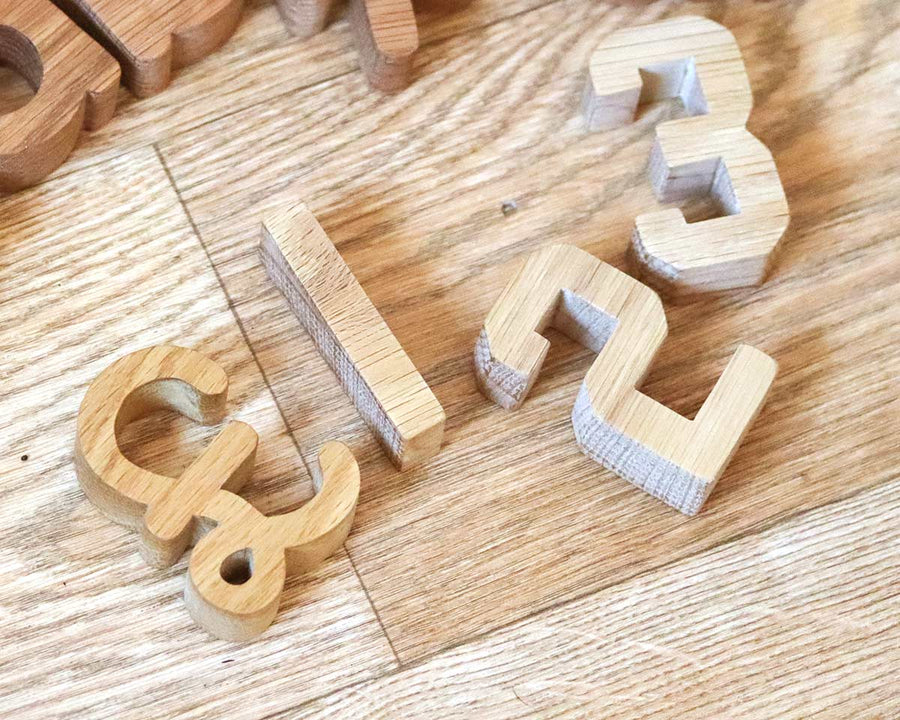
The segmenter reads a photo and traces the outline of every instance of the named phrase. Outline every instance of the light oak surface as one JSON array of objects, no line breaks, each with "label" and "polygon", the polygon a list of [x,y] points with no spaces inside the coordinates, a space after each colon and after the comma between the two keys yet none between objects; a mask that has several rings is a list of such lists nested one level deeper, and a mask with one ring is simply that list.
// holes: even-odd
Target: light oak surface
[{"label": "light oak surface", "polygon": [[260,257],[273,284],[278,288],[369,427],[397,468],[403,470],[434,457],[440,450],[446,417],[441,406],[314,216],[303,203],[276,209],[261,222]]},{"label": "light oak surface", "polygon": [[648,170],[655,193],[662,202],[677,203],[696,198],[710,198],[719,215],[690,225],[677,207],[636,217],[632,243],[633,254],[642,273],[672,294],[731,289],[762,284],[770,269],[770,260],[789,223],[788,205],[771,151],[745,128],[754,102],[740,50],[730,31],[705,17],[683,16],[620,30],[607,37],[591,56],[585,95],[585,116],[590,129],[607,130],[632,122],[640,106],[677,97],[689,116],[658,125]]},{"label": "light oak surface", "polygon": [[[70,160],[36,188],[0,200],[0,490],[0,609],[0,717],[259,717],[334,714],[447,717],[481,701],[484,717],[584,716],[583,702],[598,716],[893,718],[900,713],[892,679],[900,669],[897,546],[898,410],[900,155],[900,6],[876,0],[814,0],[764,3],[477,0],[468,8],[446,16],[419,15],[420,43],[410,88],[392,97],[373,93],[360,73],[345,19],[305,42],[287,34],[274,3],[250,2],[235,35],[218,53],[176,74],[166,92],[141,102],[127,97],[108,126],[83,138]],[[742,51],[755,101],[748,127],[773,153],[791,209],[791,223],[763,287],[664,304],[670,333],[640,391],[692,418],[740,342],[757,347],[780,364],[768,401],[701,513],[687,519],[581,455],[568,416],[594,354],[555,333],[540,377],[520,411],[508,415],[477,392],[471,351],[485,317],[513,272],[533,249],[549,242],[573,244],[622,270],[635,216],[660,208],[645,175],[656,124],[679,113],[668,105],[649,107],[629,126],[593,134],[584,125],[580,101],[590,53],[615,29],[684,14],[705,15],[731,30]],[[223,366],[233,381],[228,408],[260,433],[259,458],[246,496],[265,514],[293,510],[312,495],[306,470],[329,439],[347,443],[361,464],[362,494],[346,550],[288,585],[279,618],[259,639],[242,645],[212,640],[192,623],[180,598],[185,561],[164,572],[147,571],[132,533],[104,518],[79,491],[71,458],[77,407],[90,381],[117,356],[160,342],[197,348]],[[309,206],[446,411],[445,447],[430,463],[400,474],[394,469],[280,294],[268,281],[256,251],[259,223],[273,207],[300,200]],[[217,432],[165,416],[129,426],[125,454],[159,473],[178,476]],[[705,211],[688,203],[689,220]]]},{"label": "light oak surface", "polygon": [[459,719],[551,718],[625,720],[643,718],[770,718],[803,720],[815,716],[839,718],[895,718],[900,707],[894,674],[900,658],[900,624],[897,620],[896,580],[900,579],[900,558],[894,550],[900,541],[900,483],[893,482],[806,515],[544,613],[443,653],[413,668],[347,689],[277,718],[392,717]]}]

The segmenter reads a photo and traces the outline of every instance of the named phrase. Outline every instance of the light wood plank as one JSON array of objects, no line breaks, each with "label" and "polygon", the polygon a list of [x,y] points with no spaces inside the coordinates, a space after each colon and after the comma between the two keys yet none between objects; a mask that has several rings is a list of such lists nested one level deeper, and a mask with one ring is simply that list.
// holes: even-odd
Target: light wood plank
[{"label": "light wood plank", "polygon": [[[73,461],[76,413],[89,383],[115,358],[154,343],[174,342],[199,349],[224,367],[231,378],[228,413],[251,424],[261,435],[256,471],[243,494],[264,512],[277,513],[296,507],[312,494],[311,484],[302,461],[230,311],[224,295],[154,151],[149,148],[19,194],[0,203],[2,281],[0,285],[0,432],[5,450],[0,456],[0,571],[4,579],[0,591],[0,716],[19,720],[57,718],[217,717],[255,718],[325,693],[355,678],[369,677],[394,666],[393,656],[344,550],[317,570],[288,582],[276,623],[257,641],[243,645],[213,640],[191,621],[181,596],[188,557],[163,572],[142,561],[134,534],[100,515],[78,488]],[[156,472],[177,476],[217,432],[164,414],[128,427],[124,439],[126,455]],[[253,703],[233,701],[246,693]]]},{"label": "light wood plank", "polygon": [[[772,355],[782,367],[766,407],[701,515],[686,521],[581,457],[568,424],[572,402],[593,356],[556,337],[534,393],[515,416],[504,415],[476,393],[471,350],[482,321],[520,259],[547,240],[572,243],[621,268],[635,215],[657,206],[644,174],[655,123],[668,112],[658,107],[633,126],[599,135],[585,131],[579,101],[592,48],[615,27],[711,8],[699,3],[605,5],[568,0],[423,50],[424,74],[409,97],[371,100],[371,93],[350,76],[227,118],[164,144],[162,148],[305,454],[313,453],[337,427],[362,463],[363,489],[350,551],[401,658],[406,662],[564,599],[614,583],[784,517],[887,480],[898,466],[895,426],[900,269],[883,259],[895,249],[898,206],[896,111],[882,89],[897,82],[900,10],[863,0],[768,4],[726,3],[710,15],[736,33],[757,99],[749,128],[773,150],[795,216],[770,281],[760,289],[666,308],[671,331],[643,390],[683,415],[696,411],[739,341]],[[398,476],[385,460],[275,289],[271,288],[255,255],[256,226],[267,210],[286,200],[306,200],[447,411],[446,447],[428,467]],[[296,107],[317,108],[316,123],[296,122]],[[514,199],[519,212],[504,216],[500,203]]]},{"label": "light wood plank", "polygon": [[508,719],[517,718],[726,718],[731,719],[888,718],[900,715],[900,695],[896,691],[895,673],[900,661],[900,604],[896,601],[900,574],[900,482],[895,481],[756,536],[746,538],[539,615],[442,654],[412,669],[365,683],[313,703],[278,718],[384,717]]}]

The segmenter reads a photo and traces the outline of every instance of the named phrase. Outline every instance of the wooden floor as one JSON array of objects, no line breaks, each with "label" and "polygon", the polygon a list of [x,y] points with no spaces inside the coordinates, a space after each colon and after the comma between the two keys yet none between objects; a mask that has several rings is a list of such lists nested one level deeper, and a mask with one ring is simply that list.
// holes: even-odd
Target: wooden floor
[{"label": "wooden floor", "polygon": [[[343,20],[308,42],[287,36],[271,3],[251,2],[236,36],[219,53],[180,73],[166,93],[139,102],[122,91],[119,115],[102,131],[85,136],[70,160],[41,185],[0,201],[0,717],[7,718],[636,718],[900,718],[900,242],[900,5],[892,0],[708,1],[476,0],[469,10],[450,17],[423,16],[415,85],[397,97],[368,90]],[[700,516],[686,518],[590,462],[576,447],[568,414],[592,355],[557,334],[541,378],[520,412],[504,413],[477,393],[471,355],[481,322],[514,268],[530,250],[547,241],[574,243],[622,269],[634,216],[656,205],[645,171],[655,123],[673,108],[652,108],[636,125],[602,134],[584,131],[579,102],[590,50],[613,29],[686,12],[706,15],[731,28],[743,49],[756,101],[749,127],[773,151],[791,205],[792,221],[772,277],[761,289],[666,304],[671,333],[643,389],[680,412],[695,413],[739,341],[760,347],[781,365],[769,401]],[[262,436],[258,467],[247,496],[267,513],[295,508],[313,492],[305,466],[328,439],[346,441],[360,460],[363,488],[356,523],[343,551],[317,572],[290,581],[276,623],[256,642],[240,645],[212,640],[189,619],[181,595],[185,562],[161,572],[142,563],[132,533],[108,521],[81,495],[71,463],[76,411],[88,384],[113,358],[163,341],[197,348],[221,362],[232,378],[231,410]],[[279,293],[269,284],[255,251],[261,214],[279,202],[307,201],[448,412],[445,449],[423,469],[398,474],[385,458]],[[128,428],[128,456],[160,472],[177,474],[216,432],[167,415]]]}]

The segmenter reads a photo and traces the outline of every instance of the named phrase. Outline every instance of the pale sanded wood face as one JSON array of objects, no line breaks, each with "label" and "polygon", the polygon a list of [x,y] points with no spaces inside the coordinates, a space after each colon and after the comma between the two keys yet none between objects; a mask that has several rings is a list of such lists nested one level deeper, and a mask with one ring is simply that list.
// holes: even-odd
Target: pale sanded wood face
[{"label": "pale sanded wood face", "polygon": [[312,569],[336,551],[345,540],[351,526],[359,492],[359,469],[350,451],[338,442],[324,446],[319,456],[319,489],[315,499],[293,512],[268,519],[237,494],[252,475],[258,441],[257,433],[246,423],[229,422],[195,461],[176,480],[153,472],[130,461],[120,450],[119,433],[128,423],[161,409],[173,410],[206,425],[223,420],[228,382],[223,368],[196,351],[173,346],[158,346],[134,352],[114,362],[91,384],[79,409],[74,462],[82,490],[106,515],[117,522],[140,529],[142,554],[149,564],[160,568],[175,564],[189,545],[197,544],[191,555],[185,599],[193,619],[216,637],[234,641],[254,638],[270,625],[278,609],[287,574]]},{"label": "pale sanded wood face", "polygon": [[120,68],[114,60],[48,0],[3,0],[0,4],[0,62],[13,68],[32,88],[34,95],[14,111],[0,115],[0,191],[11,192],[36,183],[59,166],[73,149],[82,128],[96,129],[108,122],[115,110]]},{"label": "pale sanded wood face", "polygon": [[687,16],[618,31],[606,37],[592,54],[583,106],[588,126],[594,130],[608,130],[632,122],[640,105],[678,97],[690,117],[659,124],[650,160],[649,178],[659,201],[671,203],[710,195],[723,216],[689,224],[677,208],[637,216],[632,242],[632,256],[649,281],[672,294],[723,290],[761,284],[770,270],[770,260],[789,223],[788,203],[770,150],[745,128],[753,105],[752,92],[738,45],[729,30],[706,18]]}]

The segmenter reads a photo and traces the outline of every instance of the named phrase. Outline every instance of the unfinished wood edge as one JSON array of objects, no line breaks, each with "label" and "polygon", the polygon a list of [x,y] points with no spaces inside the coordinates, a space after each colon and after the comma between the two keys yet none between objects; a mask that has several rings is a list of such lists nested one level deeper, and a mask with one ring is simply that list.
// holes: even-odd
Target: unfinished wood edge
[{"label": "unfinished wood edge", "polygon": [[[520,408],[537,378],[537,371],[529,375],[498,360],[491,352],[490,341],[487,331],[482,327],[476,342],[474,354],[474,366],[477,386],[485,396],[503,409],[514,410]],[[549,348],[547,341],[544,356]],[[543,360],[543,355],[538,369]]]},{"label": "unfinished wood edge", "polygon": [[[639,281],[649,287],[669,304],[684,305],[714,296],[726,297],[733,293],[740,292],[744,287],[715,290],[707,286],[699,290],[694,288],[691,284],[679,282],[679,270],[649,254],[643,247],[635,228],[625,254],[625,260],[629,273]],[[774,264],[773,260],[770,256],[764,276],[764,282]]]},{"label": "unfinished wood edge", "polygon": [[277,0],[277,7],[283,23],[290,34],[303,39],[307,39],[322,31],[334,18],[338,4],[337,0]]},{"label": "unfinished wood edge", "polygon": [[387,93],[399,92],[409,85],[413,57],[419,46],[418,31],[411,0],[350,0],[349,21],[355,37],[360,66],[372,87]]},{"label": "unfinished wood edge", "polygon": [[[395,466],[402,471],[426,461],[438,453],[441,447],[446,416],[440,404],[354,276],[311,212],[301,204],[262,223],[262,229],[259,253],[269,277],[282,294],[339,381],[344,391],[353,402],[358,412]],[[316,300],[311,297],[285,255],[284,249],[269,226],[288,222],[293,232],[299,223],[306,223],[328,252],[324,262],[331,262],[347,280],[342,290],[354,297],[347,302],[359,302],[370,316],[378,331],[390,335],[409,367],[409,372],[416,375],[430,422],[422,427],[406,429],[386,410],[377,392],[361,374],[329,322],[322,314]]]},{"label": "unfinished wood edge", "polygon": [[263,231],[259,251],[261,259],[269,277],[285,298],[289,306],[338,380],[343,390],[356,407],[359,414],[392,462],[399,469],[404,468],[401,456],[402,445],[399,429],[390,421],[383,407],[367,384],[359,377],[348,355],[285,258],[277,240],[263,222]]},{"label": "unfinished wood edge", "polygon": [[575,438],[582,452],[603,467],[686,515],[696,515],[712,491],[716,479],[701,477],[668,460],[649,447],[641,444],[595,414],[591,405],[588,387],[582,382],[571,416]]},{"label": "unfinished wood edge", "polygon": [[[516,305],[514,298],[523,284],[536,292],[538,280],[534,277],[533,268],[538,265],[564,263],[573,267],[600,262],[590,254],[573,245],[558,243],[548,243],[531,252],[509,280],[486,317],[476,341],[474,353],[474,367],[477,386],[485,396],[504,409],[514,410],[519,408],[536,381],[551,344],[542,334],[546,327],[539,321],[520,338],[520,352],[517,358],[499,337],[519,322],[510,320],[511,305]],[[567,302],[566,288],[556,288],[548,315],[544,320],[547,325],[556,327],[561,316],[559,308]],[[571,323],[562,330],[573,339],[590,347],[593,343]],[[497,332],[492,346],[491,331]]]},{"label": "unfinished wood edge", "polygon": [[593,78],[589,72],[582,94],[582,113],[587,130],[591,132],[597,132],[614,129],[630,124],[634,119],[638,109],[641,92],[640,77],[638,73],[636,86],[613,93],[602,95],[598,93]]},{"label": "unfinished wood edge", "polygon": [[763,252],[750,252],[725,258],[720,262],[707,262],[687,263],[679,261],[666,252],[655,252],[647,247],[648,242],[655,244],[656,234],[647,230],[665,225],[677,229],[689,226],[678,210],[644,214],[637,218],[626,257],[636,277],[669,300],[683,302],[690,298],[713,293],[724,293],[763,285],[771,274],[788,222],[786,217],[782,230],[777,231],[778,239],[769,251]]},{"label": "unfinished wood edge", "polygon": [[[703,153],[682,141],[685,124],[680,131],[670,133],[665,148],[659,134],[651,152],[650,176],[654,191],[661,202],[677,202],[691,197],[708,196],[715,199],[725,215],[689,224],[680,209],[672,208],[641,214],[636,218],[631,243],[631,257],[641,269],[641,276],[652,278],[651,284],[669,297],[758,286],[764,283],[772,267],[777,250],[789,226],[790,211],[774,158],[767,147],[743,128],[725,131],[725,136],[732,139],[728,150],[719,155],[717,161],[705,163],[706,170],[701,172]],[[666,161],[666,148],[682,160],[676,165]],[[692,174],[686,179],[684,174],[690,167]]]},{"label": "unfinished wood edge", "polygon": [[[720,411],[724,407],[737,414],[740,429],[713,470],[704,473],[674,462],[656,449],[652,443],[640,441],[628,435],[595,408],[589,383],[590,374],[581,385],[571,417],[577,443],[584,454],[645,492],[684,514],[692,516],[697,514],[713,490],[763,407],[777,372],[777,364],[774,359],[752,346],[740,344],[695,419],[690,422],[693,428],[700,429],[709,418],[703,416]],[[690,439],[690,443],[704,443],[713,446],[723,443],[723,438],[717,436],[707,422],[705,431]],[[740,386],[742,394],[738,397],[735,390]]]}]

